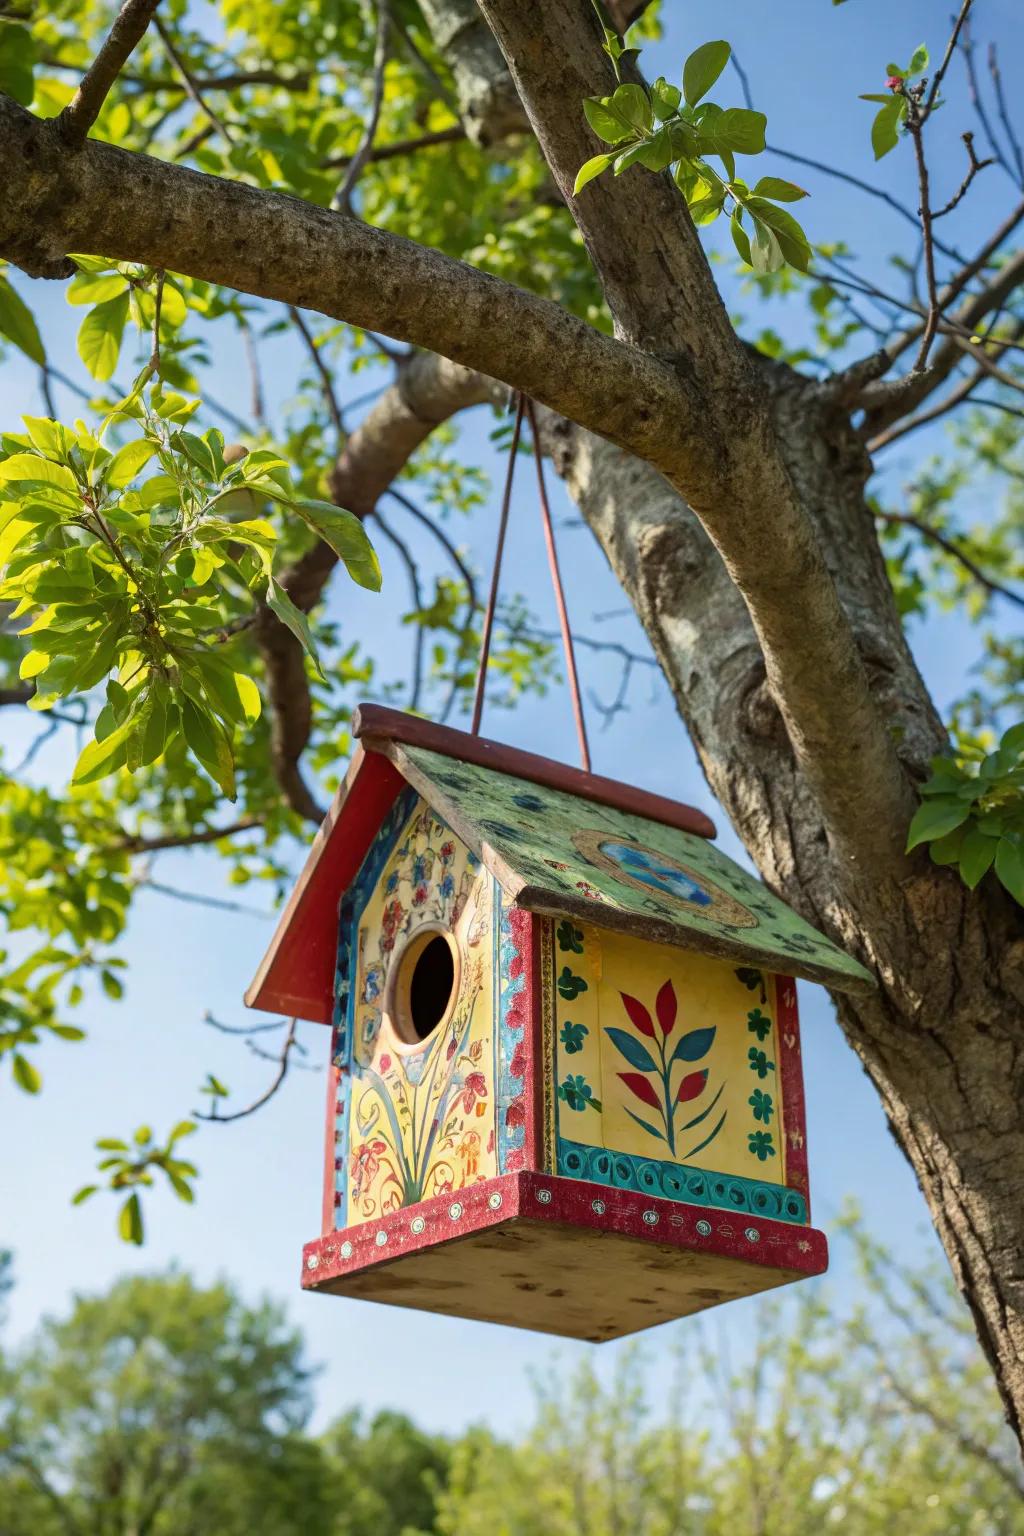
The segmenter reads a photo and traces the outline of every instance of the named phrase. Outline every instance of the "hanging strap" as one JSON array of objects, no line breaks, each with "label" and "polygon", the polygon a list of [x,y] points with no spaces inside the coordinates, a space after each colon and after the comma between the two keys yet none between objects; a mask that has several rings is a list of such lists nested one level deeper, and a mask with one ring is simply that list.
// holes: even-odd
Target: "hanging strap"
[{"label": "hanging strap", "polygon": [[591,764],[574,650],[554,536],[554,531],[546,487],[539,433],[533,402],[518,392],[514,426],[510,450],[490,589],[484,620],[476,681],[471,733],[479,735],[484,702],[486,678],[510,507],[515,468],[524,414],[528,415],[536,467],[541,515],[549,566],[557,609],[583,770],[590,772]]}]

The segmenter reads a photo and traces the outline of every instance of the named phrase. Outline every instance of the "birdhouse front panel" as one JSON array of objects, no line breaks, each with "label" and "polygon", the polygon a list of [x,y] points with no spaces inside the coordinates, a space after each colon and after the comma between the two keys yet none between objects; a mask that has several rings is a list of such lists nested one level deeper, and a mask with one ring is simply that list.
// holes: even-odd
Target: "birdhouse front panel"
[{"label": "birdhouse front panel", "polygon": [[792,979],[564,919],[554,924],[557,1173],[696,1204],[806,1224],[808,1219],[805,1144],[795,990]]},{"label": "birdhouse front panel", "polygon": [[335,1145],[335,1225],[344,1228],[493,1176],[498,1169],[495,1127],[496,1063],[495,883],[480,861],[423,800],[407,791],[391,811],[341,908],[336,1013],[332,1058],[337,1074]]}]

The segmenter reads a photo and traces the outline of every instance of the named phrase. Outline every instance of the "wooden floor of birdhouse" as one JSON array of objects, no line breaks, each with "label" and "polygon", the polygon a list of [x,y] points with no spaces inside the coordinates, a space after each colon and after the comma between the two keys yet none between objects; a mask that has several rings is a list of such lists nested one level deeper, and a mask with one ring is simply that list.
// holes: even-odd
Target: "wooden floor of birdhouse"
[{"label": "wooden floor of birdhouse", "polygon": [[303,1286],[307,1289],[597,1342],[613,1339],[823,1271],[828,1261],[825,1237],[814,1229],[681,1204],[576,1180],[524,1173],[485,1181],[476,1186],[319,1239],[304,1250]]}]

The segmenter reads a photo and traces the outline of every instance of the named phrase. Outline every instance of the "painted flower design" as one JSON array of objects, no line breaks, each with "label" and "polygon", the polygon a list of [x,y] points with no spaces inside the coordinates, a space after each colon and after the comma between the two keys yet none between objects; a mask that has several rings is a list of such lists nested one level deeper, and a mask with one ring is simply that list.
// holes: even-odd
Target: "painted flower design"
[{"label": "painted flower design", "polygon": [[586,1024],[575,1022],[565,1021],[562,1026],[560,1034],[561,1041],[567,1053],[572,1054],[582,1050],[584,1040],[589,1032]]},{"label": "painted flower design", "polygon": [[712,906],[712,897],[694,877],[678,867],[670,859],[660,859],[645,850],[626,843],[609,841],[601,844],[601,852],[614,861],[635,880],[655,890],[666,891],[680,899],[701,907]]},{"label": "painted flower design", "polygon": [[388,877],[385,886],[385,890],[386,894],[391,895],[397,890],[400,882],[400,874],[398,870],[394,870]]},{"label": "painted flower design", "polygon": [[440,882],[439,887],[439,892],[442,899],[446,901],[451,899],[455,891],[455,883],[454,878],[451,872],[446,872]]},{"label": "painted flower design", "polygon": [[774,1111],[772,1095],[760,1089],[755,1089],[749,1097],[748,1102],[752,1108],[755,1120],[762,1122],[766,1125],[770,1124]]},{"label": "painted flower design", "polygon": [[581,1112],[589,1106],[599,1111],[601,1110],[601,1102],[594,1097],[592,1087],[581,1074],[569,1074],[557,1089],[559,1099],[565,1103],[570,1110]]},{"label": "painted flower design", "polygon": [[765,1052],[755,1047],[750,1047],[748,1054],[748,1061],[751,1070],[755,1072],[760,1079],[766,1078],[769,1072],[774,1070],[775,1063],[769,1060]]},{"label": "painted flower design", "polygon": [[483,1073],[474,1070],[465,1077],[461,1099],[464,1114],[471,1114],[478,1099],[484,1099],[487,1094],[487,1080]]},{"label": "painted flower design", "polygon": [[764,1014],[760,1008],[755,1008],[748,1013],[748,1030],[755,1035],[762,1044],[771,1032],[771,1019]]},{"label": "painted flower design", "polygon": [[776,1155],[771,1134],[765,1131],[756,1131],[748,1134],[749,1152],[763,1162]]},{"label": "painted flower design", "polygon": [[372,1183],[380,1167],[380,1157],[387,1149],[387,1143],[379,1138],[357,1145],[352,1152],[351,1163],[352,1191],[353,1197],[358,1200],[364,1187]]},{"label": "painted flower design", "polygon": [[563,873],[569,869],[569,865],[564,862],[549,858],[545,858],[544,863],[555,870]]},{"label": "painted flower design", "polygon": [[576,887],[580,893],[589,899],[601,902],[606,902],[607,898],[603,893],[586,880],[580,880],[576,882]]},{"label": "painted flower design", "polygon": [[394,899],[385,905],[381,919],[383,935],[381,948],[386,951],[390,951],[394,946],[396,938],[404,917],[404,911],[400,900]]},{"label": "painted flower design", "polygon": [[568,1001],[574,1000],[579,994],[588,990],[588,985],[585,979],[574,974],[566,965],[562,970],[557,981],[557,988],[561,996]]},{"label": "painted flower design", "polygon": [[440,856],[442,864],[446,865],[450,863],[454,860],[456,848],[455,842],[450,840],[442,844],[440,850]]},{"label": "painted flower design", "polygon": [[428,899],[429,895],[429,888],[427,884],[419,884],[414,891],[412,901],[413,906],[418,908],[424,905]]}]

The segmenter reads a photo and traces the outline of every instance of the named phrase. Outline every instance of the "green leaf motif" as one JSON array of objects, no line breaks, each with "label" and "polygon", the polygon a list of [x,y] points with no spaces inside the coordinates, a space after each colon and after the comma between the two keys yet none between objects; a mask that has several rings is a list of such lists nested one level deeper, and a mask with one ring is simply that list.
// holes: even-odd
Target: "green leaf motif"
[{"label": "green leaf motif", "polygon": [[559,924],[556,930],[556,937],[561,951],[579,954],[583,954],[583,932],[577,928],[570,920],[564,919]]},{"label": "green leaf motif", "polygon": [[574,1000],[579,994],[588,990],[588,984],[585,979],[574,974],[566,965],[562,970],[557,981],[557,988],[561,996],[568,1001]]},{"label": "green leaf motif", "polygon": [[633,1066],[645,1073],[653,1072],[657,1069],[656,1062],[641,1042],[621,1029],[607,1027],[605,1032],[622,1056]]}]

